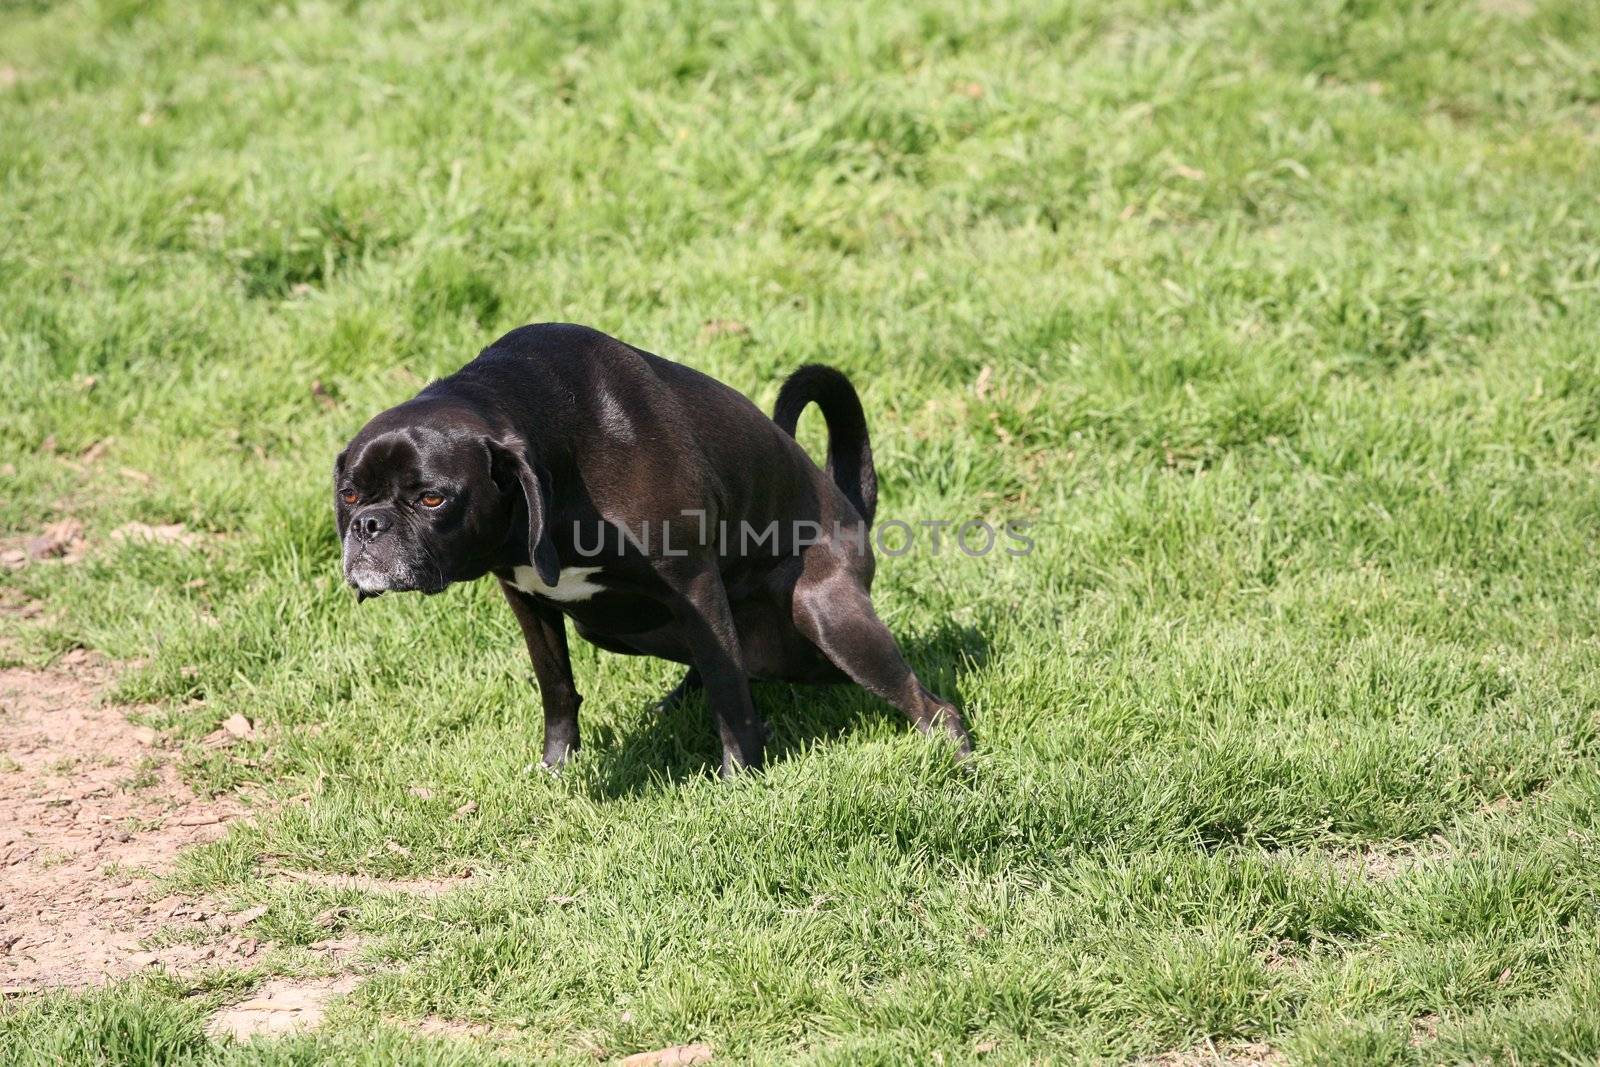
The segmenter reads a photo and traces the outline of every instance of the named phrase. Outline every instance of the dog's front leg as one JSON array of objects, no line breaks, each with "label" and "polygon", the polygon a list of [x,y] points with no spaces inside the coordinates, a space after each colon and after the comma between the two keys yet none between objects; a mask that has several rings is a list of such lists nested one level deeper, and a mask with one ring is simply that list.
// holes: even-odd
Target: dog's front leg
[{"label": "dog's front leg", "polygon": [[543,765],[552,769],[560,767],[579,749],[578,712],[582,699],[575,688],[566,636],[564,620],[559,612],[502,580],[500,584],[522,630],[538,684],[544,712]]},{"label": "dog's front leg", "polygon": [[732,613],[721,578],[713,561],[680,561],[682,565],[664,574],[678,595],[673,607],[676,621],[687,643],[717,723],[723,749],[720,774],[727,779],[743,769],[759,769],[762,765],[766,729],[756,713]]}]

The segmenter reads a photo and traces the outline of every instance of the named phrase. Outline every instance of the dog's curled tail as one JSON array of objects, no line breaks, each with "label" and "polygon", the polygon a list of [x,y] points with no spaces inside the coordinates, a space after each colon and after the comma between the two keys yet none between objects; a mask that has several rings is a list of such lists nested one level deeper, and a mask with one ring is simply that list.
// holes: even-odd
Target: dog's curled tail
[{"label": "dog's curled tail", "polygon": [[793,373],[781,387],[774,408],[773,420],[793,438],[802,410],[814,401],[821,410],[828,429],[828,447],[825,469],[841,491],[870,526],[875,513],[878,488],[864,412],[857,393],[849,379],[839,371],[823,364],[808,364]]}]

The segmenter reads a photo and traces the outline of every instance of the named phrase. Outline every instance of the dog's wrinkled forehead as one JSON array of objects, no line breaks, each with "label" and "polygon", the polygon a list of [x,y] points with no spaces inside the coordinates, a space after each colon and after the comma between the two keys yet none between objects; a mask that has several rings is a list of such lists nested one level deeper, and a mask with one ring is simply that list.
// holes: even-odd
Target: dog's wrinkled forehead
[{"label": "dog's wrinkled forehead", "polygon": [[414,425],[382,429],[367,428],[353,441],[345,456],[344,478],[366,495],[464,483],[472,479],[483,462],[481,444],[472,438],[425,425]]}]

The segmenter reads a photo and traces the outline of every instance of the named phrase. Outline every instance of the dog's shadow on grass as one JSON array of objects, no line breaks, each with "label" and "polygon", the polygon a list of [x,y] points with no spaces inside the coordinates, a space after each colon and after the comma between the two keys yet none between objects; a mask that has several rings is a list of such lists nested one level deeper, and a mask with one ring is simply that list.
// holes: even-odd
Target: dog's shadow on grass
[{"label": "dog's shadow on grass", "polygon": [[[646,711],[642,719],[595,736],[583,756],[595,762],[586,784],[596,799],[618,799],[669,788],[691,778],[716,774],[721,755],[714,722],[703,693],[694,693],[668,712]],[[915,728],[897,708],[852,684],[814,685],[757,682],[753,688],[757,711],[772,729],[765,751],[769,767],[813,746],[843,738],[869,723],[887,722],[909,731]],[[924,686],[961,707],[961,676],[988,663],[989,641],[978,628],[945,621],[930,632],[901,640],[900,647]]]}]

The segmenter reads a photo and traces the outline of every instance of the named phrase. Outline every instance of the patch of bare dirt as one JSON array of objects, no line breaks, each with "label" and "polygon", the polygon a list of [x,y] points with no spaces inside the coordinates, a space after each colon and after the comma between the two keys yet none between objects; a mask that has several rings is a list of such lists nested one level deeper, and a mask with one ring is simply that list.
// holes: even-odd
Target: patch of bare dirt
[{"label": "patch of bare dirt", "polygon": [[9,539],[0,545],[0,564],[9,569],[18,569],[36,561],[54,559],[73,564],[83,558],[87,546],[82,523],[70,518],[46,525],[38,534]]},{"label": "patch of bare dirt", "polygon": [[[71,565],[84,559],[92,547],[81,522],[72,518],[64,518],[45,526],[36,534],[19,536],[0,540],[0,567],[16,571],[37,562],[52,561]],[[128,522],[111,531],[108,538],[111,542],[177,545],[186,548],[195,548],[216,536],[188,529],[183,523],[151,524],[140,522]]]},{"label": "patch of bare dirt", "polygon": [[625,1057],[622,1061],[622,1067],[688,1067],[711,1062],[714,1057],[713,1050],[708,1045],[696,1043],[670,1047],[638,1053]]},{"label": "patch of bare dirt", "polygon": [[1533,0],[1479,0],[1478,7],[1483,14],[1508,17],[1515,20],[1520,20],[1528,18],[1535,14],[1537,9]]},{"label": "patch of bare dirt", "polygon": [[80,649],[47,670],[12,668],[0,671],[0,809],[9,815],[0,829],[0,986],[17,991],[97,984],[155,965],[176,969],[247,962],[260,950],[256,942],[204,903],[173,897],[152,900],[149,875],[167,870],[179,849],[218,838],[242,809],[232,800],[202,800],[184,785],[155,732],[128,722],[125,708],[100,703],[99,695],[113,673],[101,660]]},{"label": "patch of bare dirt", "polygon": [[385,879],[361,875],[296,871],[284,869],[273,869],[272,875],[320,888],[339,890],[350,890],[365,893],[398,893],[426,897],[435,897],[470,885],[470,876],[450,878],[429,878]]},{"label": "patch of bare dirt", "polygon": [[1286,1057],[1279,1051],[1266,1043],[1250,1042],[1219,1045],[1208,1044],[1187,1049],[1169,1051],[1138,1059],[1133,1062],[1142,1067],[1258,1067],[1262,1065],[1276,1066],[1287,1063]]},{"label": "patch of bare dirt", "polygon": [[1325,853],[1323,859],[1340,875],[1376,882],[1389,882],[1431,863],[1447,860],[1450,854],[1438,841],[1431,846],[1405,847],[1372,846],[1357,850]]},{"label": "patch of bare dirt", "polygon": [[1439,1016],[1432,1014],[1426,1014],[1411,1020],[1411,1031],[1408,1041],[1408,1045],[1414,1048],[1421,1047],[1437,1040],[1438,1036]]},{"label": "patch of bare dirt", "polygon": [[514,1040],[520,1035],[514,1030],[485,1023],[466,1022],[431,1015],[415,1021],[390,1020],[394,1025],[411,1029],[424,1034],[462,1039],[501,1041]]},{"label": "patch of bare dirt", "polygon": [[44,604],[40,601],[32,599],[10,586],[0,586],[0,615],[14,619],[23,620],[39,618],[45,614]]},{"label": "patch of bare dirt", "polygon": [[260,1035],[277,1035],[299,1030],[313,1029],[321,1023],[331,1002],[354,989],[359,979],[353,975],[314,979],[274,979],[261,986],[247,999],[223,1008],[207,1023],[207,1032],[214,1037],[231,1037],[237,1040],[245,1040]]}]

